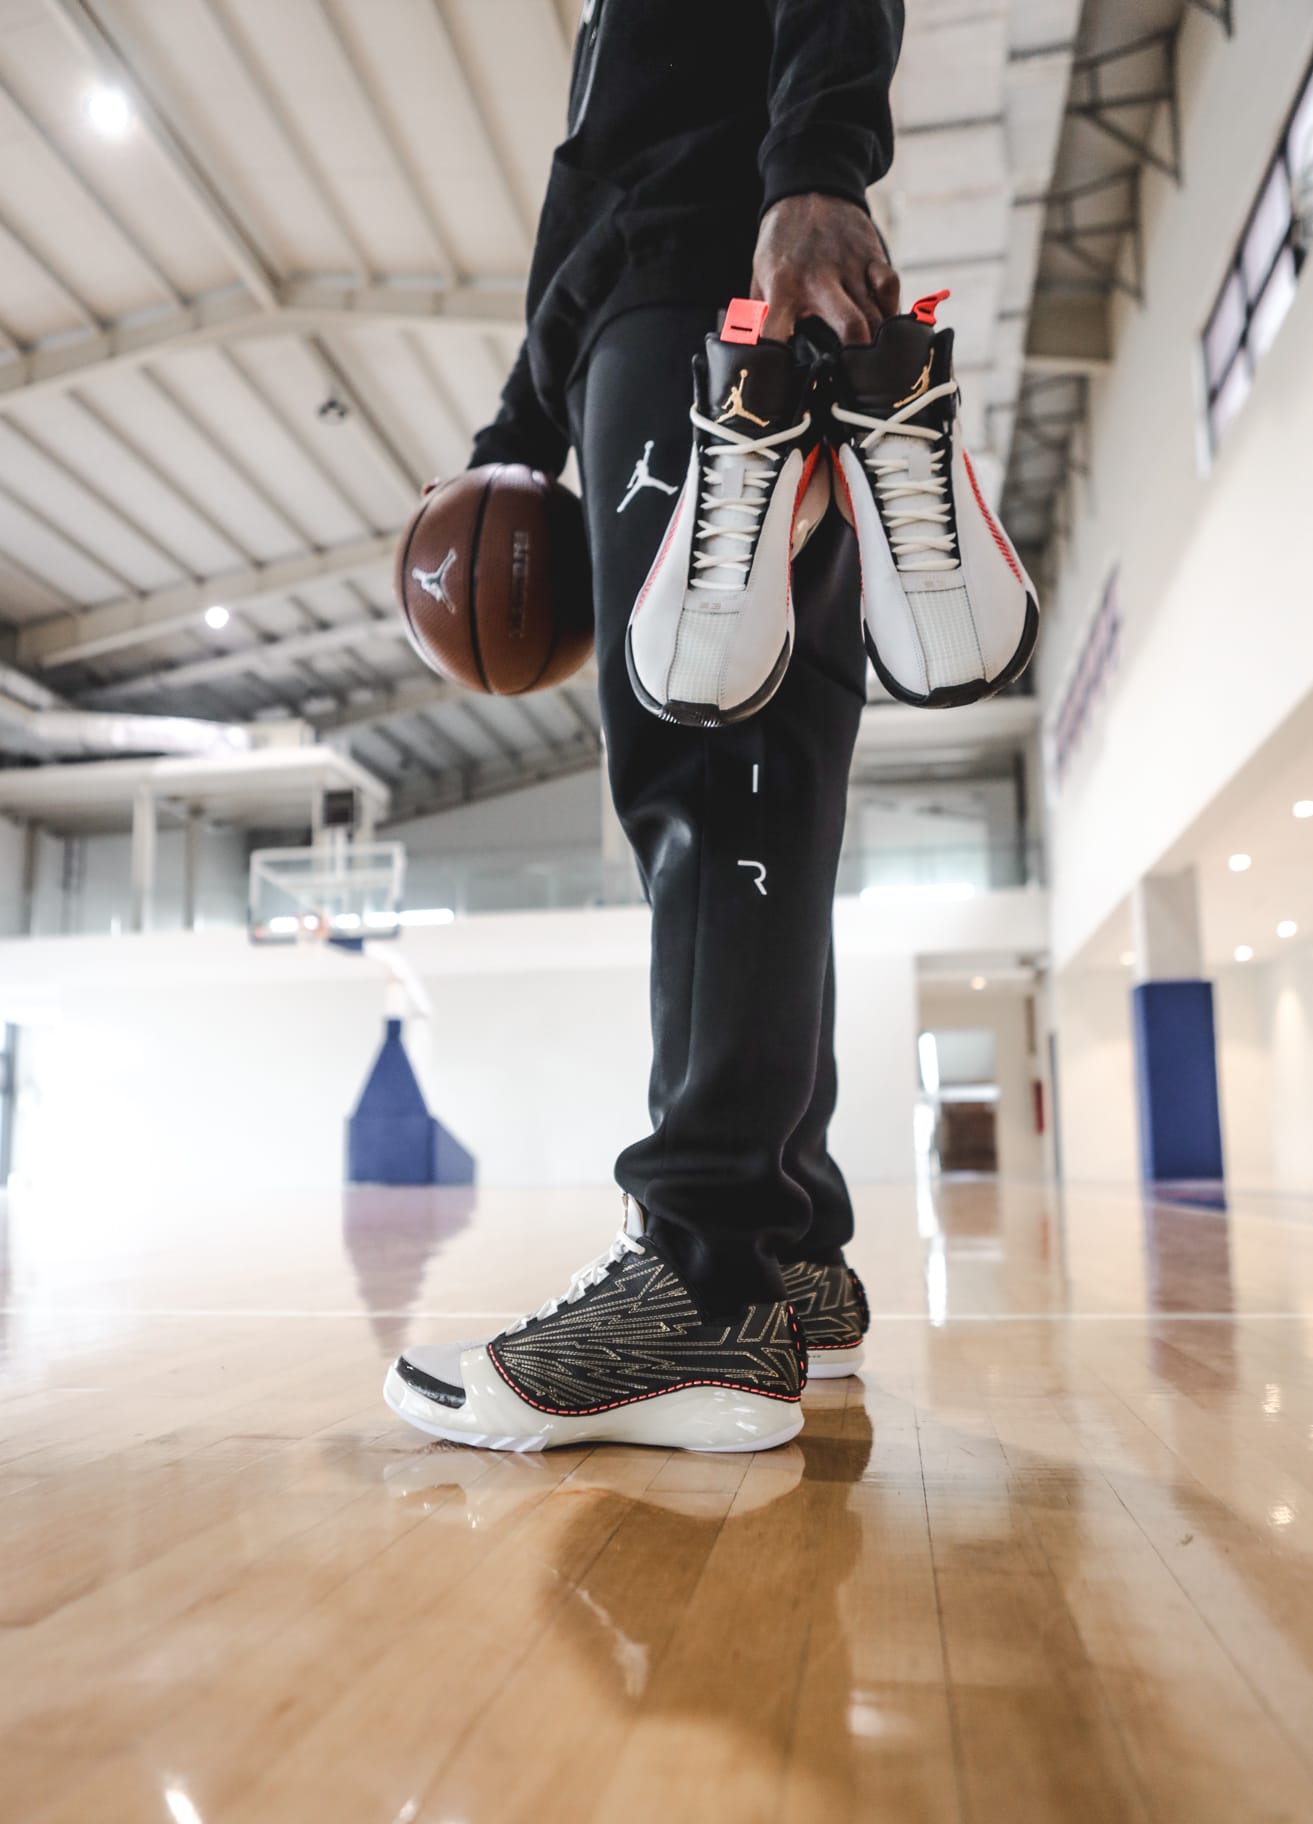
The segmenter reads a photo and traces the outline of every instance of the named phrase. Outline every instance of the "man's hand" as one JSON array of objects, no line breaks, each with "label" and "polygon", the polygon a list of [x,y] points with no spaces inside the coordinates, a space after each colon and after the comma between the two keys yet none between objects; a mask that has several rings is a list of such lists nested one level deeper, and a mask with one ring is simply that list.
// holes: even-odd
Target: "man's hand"
[{"label": "man's hand", "polygon": [[799,320],[814,315],[829,324],[846,344],[869,342],[882,322],[898,310],[900,285],[881,238],[866,211],[850,202],[818,194],[787,196],[772,206],[762,219],[754,257],[752,297],[765,300],[769,307],[763,334],[787,342]]}]

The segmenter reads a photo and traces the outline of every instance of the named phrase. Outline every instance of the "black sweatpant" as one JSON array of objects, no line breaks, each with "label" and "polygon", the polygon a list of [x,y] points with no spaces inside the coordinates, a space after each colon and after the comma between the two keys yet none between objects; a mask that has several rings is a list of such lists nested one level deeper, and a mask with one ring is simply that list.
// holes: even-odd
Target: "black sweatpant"
[{"label": "black sweatpant", "polygon": [[832,903],[845,817],[848,772],[866,693],[856,544],[834,507],[793,568],[796,647],[781,687],[764,710],[732,727],[700,731],[664,723],[637,703],[627,674],[624,647],[627,622],[685,476],[690,447],[691,359],[714,320],[708,309],[680,306],[633,309],[604,328],[570,397],[572,441],[580,464],[594,575],[600,703],[614,804],[635,854],[652,915],[650,1112],[654,1131],[620,1153],[616,1180],[647,1210],[653,1242],[679,1267],[709,1312],[783,1294],[779,1262],[833,1259],[852,1234],[852,1207],[842,1173],[828,1152],[827,1131],[836,1100]]}]

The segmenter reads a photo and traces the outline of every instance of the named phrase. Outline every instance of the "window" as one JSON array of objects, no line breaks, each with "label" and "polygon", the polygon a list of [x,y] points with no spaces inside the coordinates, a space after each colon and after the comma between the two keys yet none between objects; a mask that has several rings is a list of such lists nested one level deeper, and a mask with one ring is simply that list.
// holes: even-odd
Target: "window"
[{"label": "window", "polygon": [[1120,656],[1122,625],[1118,569],[1110,574],[1073,671],[1062,694],[1052,726],[1051,743],[1052,762],[1059,781],[1063,779],[1086,734]]},{"label": "window", "polygon": [[1271,345],[1293,301],[1298,278],[1313,239],[1313,74],[1310,70],[1287,122],[1279,148],[1269,167],[1203,333],[1203,356],[1210,438],[1215,449],[1248,395],[1255,366]]}]

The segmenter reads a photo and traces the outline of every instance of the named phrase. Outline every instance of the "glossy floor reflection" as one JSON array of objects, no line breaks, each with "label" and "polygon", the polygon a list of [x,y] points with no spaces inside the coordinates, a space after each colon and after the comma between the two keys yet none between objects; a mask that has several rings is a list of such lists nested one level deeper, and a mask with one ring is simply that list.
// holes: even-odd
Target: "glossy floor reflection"
[{"label": "glossy floor reflection", "polygon": [[678,1456],[616,1448],[507,1459],[422,1443],[381,1406],[382,1361],[407,1338],[476,1335],[543,1299],[610,1236],[618,1201],[611,1193],[354,1193],[347,1198],[151,1199],[87,1209],[14,1193],[0,1240],[0,1812],[5,1823],[482,1824],[496,1820],[1008,1820],[1272,1824],[1313,1818],[1313,1371],[1313,1202],[1241,1198],[1230,1211],[1146,1206],[1134,1195],[969,1182],[865,1190],[855,1258],[877,1315],[865,1376],[811,1388],[798,1443],[760,1458]]}]

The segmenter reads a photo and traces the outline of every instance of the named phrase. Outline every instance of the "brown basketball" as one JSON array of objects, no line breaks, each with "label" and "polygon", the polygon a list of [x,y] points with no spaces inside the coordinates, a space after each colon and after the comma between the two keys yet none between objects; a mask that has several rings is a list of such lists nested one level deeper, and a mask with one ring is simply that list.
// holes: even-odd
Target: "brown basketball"
[{"label": "brown basketball", "polygon": [[575,494],[542,473],[518,464],[490,464],[431,485],[398,545],[396,592],[411,643],[427,665],[445,678],[482,694],[513,695],[540,690],[564,681],[585,663],[593,648],[593,616],[590,573],[581,505]]}]

